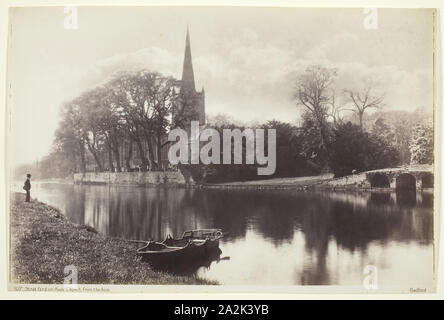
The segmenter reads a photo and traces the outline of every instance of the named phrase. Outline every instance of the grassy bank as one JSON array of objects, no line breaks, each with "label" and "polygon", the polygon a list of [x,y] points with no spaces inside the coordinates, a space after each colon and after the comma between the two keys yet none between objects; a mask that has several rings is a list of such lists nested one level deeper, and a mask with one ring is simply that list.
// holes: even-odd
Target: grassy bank
[{"label": "grassy bank", "polygon": [[65,266],[74,265],[78,271],[78,284],[153,284],[157,285],[168,284],[217,284],[200,278],[192,277],[177,276],[166,273],[154,271],[147,264],[140,261],[136,256],[135,251],[139,245],[122,239],[107,238],[97,233],[89,227],[76,225],[71,222],[55,208],[34,200],[29,203],[25,203],[23,194],[13,193],[11,197],[10,225],[11,229],[11,255],[10,259],[11,271],[11,280],[15,283],[30,283],[63,284]]}]

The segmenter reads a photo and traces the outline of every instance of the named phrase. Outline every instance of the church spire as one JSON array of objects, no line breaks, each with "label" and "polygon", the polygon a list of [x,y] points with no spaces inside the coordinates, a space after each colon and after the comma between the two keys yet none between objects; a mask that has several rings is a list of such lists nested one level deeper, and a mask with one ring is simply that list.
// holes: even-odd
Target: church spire
[{"label": "church spire", "polygon": [[186,42],[184,60],[182,78],[181,90],[184,90],[190,92],[190,91],[194,93],[195,91],[194,73],[193,70],[191,53],[190,40],[188,25],[187,27]]}]

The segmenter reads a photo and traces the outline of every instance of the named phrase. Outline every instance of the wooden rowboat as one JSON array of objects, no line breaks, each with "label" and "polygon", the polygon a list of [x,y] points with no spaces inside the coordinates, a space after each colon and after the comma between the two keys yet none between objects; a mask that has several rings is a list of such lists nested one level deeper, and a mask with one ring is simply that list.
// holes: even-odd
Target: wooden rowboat
[{"label": "wooden rowboat", "polygon": [[202,256],[207,252],[207,239],[202,241],[186,241],[171,243],[168,245],[165,243],[151,241],[146,245],[137,250],[137,255],[141,257],[143,261],[148,262],[156,266],[163,266],[167,267],[182,264],[187,264],[192,262],[193,260]]},{"label": "wooden rowboat", "polygon": [[142,257],[142,261],[150,262],[152,265],[165,267],[190,264],[194,261],[212,252],[219,247],[219,239],[223,237],[222,229],[199,229],[195,230],[189,230],[185,231],[180,239],[176,239],[168,235],[166,239],[162,242],[149,241],[144,247],[137,249],[137,254]]},{"label": "wooden rowboat", "polygon": [[223,238],[224,234],[221,229],[196,229],[194,230],[188,230],[183,233],[182,238],[183,239],[192,240],[190,241],[203,240],[208,240],[207,245],[208,248],[215,248],[219,246],[219,239]]}]

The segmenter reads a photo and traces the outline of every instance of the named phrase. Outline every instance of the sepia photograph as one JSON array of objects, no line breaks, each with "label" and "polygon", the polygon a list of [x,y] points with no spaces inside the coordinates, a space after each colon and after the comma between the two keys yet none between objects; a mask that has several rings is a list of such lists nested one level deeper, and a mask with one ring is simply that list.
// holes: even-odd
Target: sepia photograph
[{"label": "sepia photograph", "polygon": [[437,9],[428,8],[324,8],[212,6],[69,6],[9,7],[7,55],[6,130],[9,210],[6,214],[8,223],[8,291],[48,290],[77,291],[105,288],[114,292],[170,290],[201,292],[258,291],[342,293],[436,293],[439,238],[435,206],[435,122],[437,103],[436,31]]}]

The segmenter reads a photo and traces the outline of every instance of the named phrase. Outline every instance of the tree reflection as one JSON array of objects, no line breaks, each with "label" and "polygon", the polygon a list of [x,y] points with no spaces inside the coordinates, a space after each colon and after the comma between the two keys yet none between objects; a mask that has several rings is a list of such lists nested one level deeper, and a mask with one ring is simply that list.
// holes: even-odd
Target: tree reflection
[{"label": "tree reflection", "polygon": [[67,201],[67,205],[72,206],[71,215],[77,215],[76,221],[81,220],[93,226],[100,232],[113,237],[143,240],[150,239],[163,240],[169,233],[177,237],[185,230],[197,228],[221,228],[230,235],[223,241],[235,243],[239,239],[244,239],[247,231],[251,230],[276,247],[286,243],[298,248],[294,243],[295,232],[302,232],[305,245],[304,255],[310,262],[297,276],[301,284],[327,284],[333,281],[328,266],[329,245],[333,242],[339,247],[352,253],[357,250],[364,254],[373,241],[384,242],[388,240],[403,241],[417,241],[421,243],[430,243],[433,238],[433,195],[425,193],[414,196],[399,192],[395,195],[388,193],[313,192],[302,192],[286,190],[250,190],[182,189],[93,186],[76,186],[73,192],[75,201]]},{"label": "tree reflection", "polygon": [[384,193],[372,192],[370,198],[370,202],[376,205],[384,205],[393,204],[390,193]]}]

